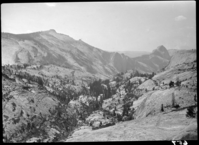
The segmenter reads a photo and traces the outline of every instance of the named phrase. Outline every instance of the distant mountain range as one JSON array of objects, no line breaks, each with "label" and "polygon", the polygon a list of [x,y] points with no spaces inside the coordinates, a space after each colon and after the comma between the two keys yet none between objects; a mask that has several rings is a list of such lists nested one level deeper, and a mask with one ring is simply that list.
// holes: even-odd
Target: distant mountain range
[{"label": "distant mountain range", "polygon": [[150,52],[144,51],[118,51],[118,53],[124,54],[132,58],[133,58],[147,54],[150,54]]},{"label": "distant mountain range", "polygon": [[58,33],[52,29],[51,30],[24,34],[20,34],[2,33],[1,42],[2,40],[2,65],[7,64],[23,63],[34,64],[40,64],[44,65],[48,64],[52,64],[72,69],[77,70],[85,71],[95,75],[111,76],[119,72],[126,72],[127,70],[134,69],[138,70],[142,72],[155,72],[160,69],[166,67],[169,63],[171,57],[170,57],[169,53],[165,47],[161,45],[155,49],[152,53],[132,58],[126,55],[116,52],[108,52],[92,46],[86,43],[81,40],[76,40],[67,35]]}]

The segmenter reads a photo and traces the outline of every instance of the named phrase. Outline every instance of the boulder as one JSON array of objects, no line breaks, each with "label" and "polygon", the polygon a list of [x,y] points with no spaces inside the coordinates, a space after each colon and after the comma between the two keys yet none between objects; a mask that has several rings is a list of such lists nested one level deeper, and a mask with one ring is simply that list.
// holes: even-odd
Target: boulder
[{"label": "boulder", "polygon": [[130,79],[130,83],[136,84],[135,83],[139,84],[139,81],[143,82],[147,79],[144,77],[134,77]]},{"label": "boulder", "polygon": [[101,127],[102,123],[101,121],[97,121],[92,124],[92,129],[97,129]]},{"label": "boulder", "polygon": [[150,89],[150,91],[154,89],[153,88],[157,87],[156,86],[155,82],[152,80],[150,79],[146,81],[140,85],[138,87],[139,90],[145,90],[145,89],[149,91]]},{"label": "boulder", "polygon": [[34,137],[29,139],[25,142],[27,143],[30,143],[39,142],[41,139],[37,137]]},{"label": "boulder", "polygon": [[60,132],[54,128],[50,128],[49,132],[48,130],[48,135],[51,140],[52,140],[57,136],[55,135],[60,134]]}]

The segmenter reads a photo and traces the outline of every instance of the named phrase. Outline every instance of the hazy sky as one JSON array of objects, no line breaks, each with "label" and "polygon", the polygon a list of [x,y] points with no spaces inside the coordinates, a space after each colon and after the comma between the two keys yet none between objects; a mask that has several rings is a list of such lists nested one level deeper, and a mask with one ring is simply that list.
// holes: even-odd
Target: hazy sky
[{"label": "hazy sky", "polygon": [[51,29],[55,29],[59,33],[66,34],[77,40],[80,39],[89,44],[98,48],[109,51],[151,51],[160,45],[164,45],[168,49],[189,49],[196,48],[196,9],[194,1],[185,1],[177,2],[168,1],[164,2],[107,2],[61,3],[29,3],[7,4],[1,4],[1,20],[2,32],[19,33],[26,33]]}]

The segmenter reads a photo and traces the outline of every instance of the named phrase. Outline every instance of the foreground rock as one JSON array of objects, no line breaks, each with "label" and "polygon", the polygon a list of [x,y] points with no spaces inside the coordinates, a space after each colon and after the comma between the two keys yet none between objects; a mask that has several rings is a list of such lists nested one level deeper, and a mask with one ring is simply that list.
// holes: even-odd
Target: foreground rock
[{"label": "foreground rock", "polygon": [[71,138],[67,139],[66,142],[73,142],[78,141],[76,142],[95,141],[133,141],[164,140],[172,140],[172,138],[180,133],[186,128],[188,127],[191,122],[196,119],[190,119],[186,118],[186,108],[185,110],[172,112],[163,114],[161,113],[155,116],[152,116],[140,119],[128,121],[116,124],[116,125],[105,128],[99,129],[98,130],[86,129],[79,130],[72,135]]},{"label": "foreground rock", "polygon": [[173,140],[197,140],[198,138],[197,129],[198,127],[196,126],[198,126],[196,121],[194,119],[194,122],[190,122],[192,123],[182,131],[183,132],[173,138]]},{"label": "foreground rock", "polygon": [[111,116],[109,116],[105,115],[105,113],[101,111],[95,111],[97,112],[92,112],[94,113],[90,115],[86,120],[87,123],[91,126],[93,130],[102,128],[110,126],[115,125],[115,121],[113,117]]}]

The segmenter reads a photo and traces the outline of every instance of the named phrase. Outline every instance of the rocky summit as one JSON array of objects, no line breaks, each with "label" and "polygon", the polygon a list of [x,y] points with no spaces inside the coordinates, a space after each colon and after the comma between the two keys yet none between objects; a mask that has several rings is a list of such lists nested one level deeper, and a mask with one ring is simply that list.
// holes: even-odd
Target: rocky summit
[{"label": "rocky summit", "polygon": [[174,52],[168,51],[162,44],[148,54],[132,58],[117,52],[107,52],[92,46],[81,40],[76,40],[67,35],[58,33],[52,29],[51,30],[24,34],[20,34],[2,33],[2,86],[3,142],[77,142],[100,141],[135,141],[158,140],[197,140],[197,73],[196,50],[179,50]]}]

